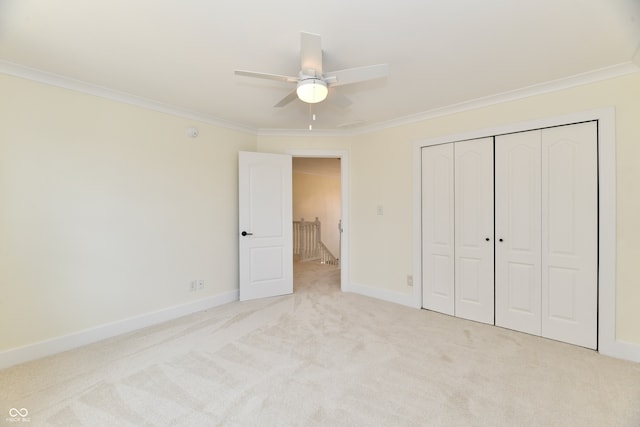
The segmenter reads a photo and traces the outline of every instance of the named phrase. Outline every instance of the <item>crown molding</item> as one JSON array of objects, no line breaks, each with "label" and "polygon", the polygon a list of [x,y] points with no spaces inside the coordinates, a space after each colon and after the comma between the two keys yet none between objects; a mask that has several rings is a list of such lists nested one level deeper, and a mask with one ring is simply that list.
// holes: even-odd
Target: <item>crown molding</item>
[{"label": "crown molding", "polygon": [[[640,72],[640,65],[629,62],[619,64],[564,78],[533,85],[518,89],[463,102],[440,108],[433,109],[420,113],[374,124],[366,127],[360,128],[355,132],[360,135],[397,127],[466,111],[490,106],[506,102],[558,91]],[[640,54],[637,61],[640,63]]]},{"label": "crown molding", "polygon": [[13,63],[8,61],[0,60],[0,73],[70,90],[95,96],[163,113],[220,127],[253,134],[257,134],[257,129],[252,127],[212,117],[149,99],[78,80]]},{"label": "crown molding", "polygon": [[640,71],[640,45],[632,61],[560,79],[533,85],[518,89],[463,102],[365,126],[346,129],[327,130],[283,129],[257,128],[209,116],[127,93],[73,79],[6,61],[0,60],[0,72],[9,75],[104,98],[220,127],[261,136],[318,137],[341,137],[361,135],[471,110],[511,101],[571,88],[638,72]]}]

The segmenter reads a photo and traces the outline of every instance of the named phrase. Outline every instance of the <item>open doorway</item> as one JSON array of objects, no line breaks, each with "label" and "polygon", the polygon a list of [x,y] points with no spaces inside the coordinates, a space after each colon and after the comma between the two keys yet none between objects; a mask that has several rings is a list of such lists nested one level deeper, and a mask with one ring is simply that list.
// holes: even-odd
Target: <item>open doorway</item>
[{"label": "open doorway", "polygon": [[[346,153],[330,153],[316,152],[314,153],[293,153],[292,170],[292,201],[294,269],[312,269],[319,274],[333,270],[333,276],[337,277],[336,284],[344,291],[346,272],[346,249],[345,185]],[[297,286],[295,273],[294,274],[294,290]]]}]

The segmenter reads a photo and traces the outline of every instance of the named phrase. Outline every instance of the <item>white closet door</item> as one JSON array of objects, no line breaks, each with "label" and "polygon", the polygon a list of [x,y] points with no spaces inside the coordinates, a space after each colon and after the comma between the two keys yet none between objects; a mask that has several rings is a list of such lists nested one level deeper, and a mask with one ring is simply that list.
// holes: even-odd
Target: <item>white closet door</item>
[{"label": "white closet door", "polygon": [[597,236],[598,225],[597,206],[597,126],[595,122],[572,125],[542,130],[542,336],[595,349],[597,345],[597,282],[598,243]]},{"label": "white closet door", "polygon": [[493,137],[454,143],[455,161],[455,316],[490,324],[494,324],[494,253],[493,230],[494,226],[493,197]]},{"label": "white closet door", "polygon": [[454,316],[454,172],[453,143],[422,148],[422,206],[423,254],[422,265],[423,269],[422,298],[422,304],[424,308],[448,314]]},{"label": "white closet door", "polygon": [[496,325],[533,334],[540,335],[541,331],[541,196],[540,188],[541,176],[541,150],[540,146],[541,130],[532,131],[495,137],[495,191],[496,249],[495,282]]}]

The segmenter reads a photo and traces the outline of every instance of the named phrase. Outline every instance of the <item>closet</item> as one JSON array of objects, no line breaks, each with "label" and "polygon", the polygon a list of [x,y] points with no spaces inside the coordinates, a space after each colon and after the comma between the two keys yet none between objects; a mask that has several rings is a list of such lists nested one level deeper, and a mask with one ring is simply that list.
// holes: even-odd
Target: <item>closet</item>
[{"label": "closet", "polygon": [[597,166],[597,121],[588,122],[431,146],[422,148],[422,304],[424,308],[464,318],[517,330],[591,348],[597,348],[598,183]]}]

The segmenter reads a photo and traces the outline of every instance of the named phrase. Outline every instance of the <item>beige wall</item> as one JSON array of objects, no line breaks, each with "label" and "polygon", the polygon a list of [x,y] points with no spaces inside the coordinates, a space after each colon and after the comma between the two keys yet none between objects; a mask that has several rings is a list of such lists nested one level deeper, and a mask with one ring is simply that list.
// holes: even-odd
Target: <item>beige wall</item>
[{"label": "beige wall", "polygon": [[[0,75],[0,280],[0,351],[92,328],[97,326],[231,291],[237,289],[237,233],[237,151],[256,149],[256,136],[228,130],[21,79]],[[205,290],[188,292],[189,280],[205,279]],[[185,136],[185,127],[194,125],[200,129],[200,136],[195,140]]]},{"label": "beige wall", "polygon": [[309,135],[296,136],[284,135],[280,136],[272,135],[259,135],[257,140],[258,146],[258,151],[276,153],[285,153],[292,150],[300,151],[300,150],[312,152],[323,151],[349,151],[352,137],[346,136],[338,136],[324,135],[319,132],[309,132]]},{"label": "beige wall", "polygon": [[[409,295],[406,276],[412,272],[412,144],[417,140],[610,106],[616,107],[618,252],[617,279],[617,337],[640,345],[640,288],[634,266],[640,258],[640,201],[636,188],[640,178],[640,125],[640,73],[619,78],[357,136],[336,137],[313,133],[307,136],[257,136],[224,129],[0,74],[0,297],[0,351],[67,334],[237,289],[237,151],[285,152],[289,150],[340,150],[349,152],[350,269],[348,281],[375,289]],[[191,279],[205,279],[206,289],[195,293],[186,291]],[[190,125],[198,126],[201,134],[196,140],[185,137],[184,130]],[[383,206],[383,215],[377,215],[377,206]]]},{"label": "beige wall", "polygon": [[[405,276],[411,272],[412,240],[412,195],[411,148],[414,141],[537,119],[568,114],[592,109],[614,106],[616,110],[617,160],[617,311],[616,319],[617,338],[640,345],[640,289],[636,267],[640,254],[640,199],[637,188],[640,177],[640,72],[635,74],[583,86],[473,110],[368,134],[357,137],[351,147],[351,261],[350,278],[352,282],[396,292],[410,293],[412,289],[406,286]],[[384,206],[384,216],[376,216],[376,207],[379,203]]]}]

